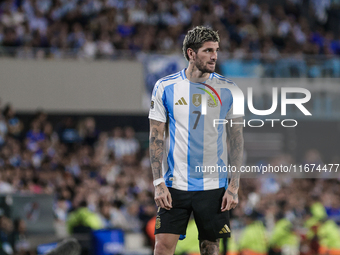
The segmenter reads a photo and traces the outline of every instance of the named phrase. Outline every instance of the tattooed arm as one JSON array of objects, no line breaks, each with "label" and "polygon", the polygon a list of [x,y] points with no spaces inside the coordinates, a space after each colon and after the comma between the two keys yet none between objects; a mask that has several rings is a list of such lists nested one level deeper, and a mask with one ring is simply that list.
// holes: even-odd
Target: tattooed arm
[{"label": "tattooed arm", "polygon": [[[229,139],[230,144],[230,165],[236,168],[236,172],[231,172],[231,179],[228,187],[223,198],[222,205],[222,211],[230,210],[236,207],[238,203],[238,192],[240,180],[240,168],[242,163],[243,153],[243,147],[244,143],[243,136],[243,124],[236,124],[231,127],[227,124],[227,131]],[[243,122],[243,118],[241,117],[239,118],[233,119],[233,122],[239,122],[237,123]]]},{"label": "tattooed arm", "polygon": [[[162,172],[162,162],[163,158],[164,140],[164,133],[165,123],[150,119],[150,136],[149,140],[150,158],[151,166],[154,180],[158,180],[163,177]],[[169,210],[172,206],[171,205],[172,201],[170,193],[168,189],[163,181],[155,186],[155,201],[158,206]]]}]

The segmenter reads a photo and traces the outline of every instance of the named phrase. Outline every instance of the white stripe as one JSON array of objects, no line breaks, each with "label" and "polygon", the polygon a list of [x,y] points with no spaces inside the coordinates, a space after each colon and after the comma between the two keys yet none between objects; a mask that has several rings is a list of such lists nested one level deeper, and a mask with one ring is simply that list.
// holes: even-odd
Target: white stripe
[{"label": "white stripe", "polygon": [[[207,115],[205,115],[204,126],[204,133],[209,134],[210,137],[204,136],[204,142],[203,165],[206,166],[216,166],[217,158],[217,147],[218,129],[217,131],[218,124],[215,128],[213,125],[213,119],[219,119],[220,111],[220,104],[218,100],[215,100],[219,103],[217,107],[207,107]],[[216,189],[219,188],[219,184],[218,173],[209,174],[207,171],[204,175],[203,184],[204,182],[204,190]],[[208,97],[208,101],[211,96]],[[211,140],[215,138],[217,140]],[[217,90],[218,94],[220,92]],[[216,135],[211,135],[214,134]]]},{"label": "white stripe", "polygon": [[184,190],[188,190],[188,178],[187,171],[188,167],[187,163],[188,147],[188,134],[189,112],[189,107],[191,99],[190,100],[189,85],[188,80],[183,80],[182,82],[178,82],[174,87],[174,102],[177,102],[182,96],[188,104],[186,105],[174,105],[174,117],[176,121],[175,128],[176,126],[174,153],[173,151],[174,163],[175,165],[173,175],[174,178],[172,187],[177,189]]},{"label": "white stripe", "polygon": [[201,105],[202,103],[201,109],[201,113],[202,115],[206,115],[207,113],[207,96],[206,94],[202,94],[201,97]]}]

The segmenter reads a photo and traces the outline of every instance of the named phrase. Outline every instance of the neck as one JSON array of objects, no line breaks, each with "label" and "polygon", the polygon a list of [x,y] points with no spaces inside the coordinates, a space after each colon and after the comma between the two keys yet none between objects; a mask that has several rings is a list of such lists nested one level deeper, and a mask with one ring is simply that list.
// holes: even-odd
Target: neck
[{"label": "neck", "polygon": [[206,81],[209,78],[210,74],[211,73],[203,73],[194,65],[190,63],[189,64],[189,65],[185,72],[186,76],[187,77],[189,81],[197,83]]}]

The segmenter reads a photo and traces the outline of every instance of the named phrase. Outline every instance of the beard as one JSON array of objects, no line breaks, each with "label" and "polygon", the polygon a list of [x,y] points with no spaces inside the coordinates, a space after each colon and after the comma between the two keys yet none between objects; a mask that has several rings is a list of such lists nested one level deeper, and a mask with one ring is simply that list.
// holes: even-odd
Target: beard
[{"label": "beard", "polygon": [[210,68],[208,67],[208,63],[204,64],[204,63],[201,59],[197,58],[196,57],[195,64],[196,68],[201,72],[203,73],[201,74],[207,73],[211,73],[215,72],[215,68],[216,66],[212,68]]}]

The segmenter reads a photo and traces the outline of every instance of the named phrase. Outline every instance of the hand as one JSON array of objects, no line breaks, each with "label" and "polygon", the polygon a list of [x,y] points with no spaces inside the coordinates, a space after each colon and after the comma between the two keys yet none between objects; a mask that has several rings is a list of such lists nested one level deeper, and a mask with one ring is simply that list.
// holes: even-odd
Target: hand
[{"label": "hand", "polygon": [[238,196],[237,191],[230,190],[229,186],[225,193],[222,199],[222,203],[221,210],[223,212],[227,210],[233,209],[237,206],[238,202]]},{"label": "hand", "polygon": [[156,205],[162,208],[169,210],[172,208],[172,200],[171,195],[169,191],[164,182],[161,183],[155,187],[155,198]]}]

